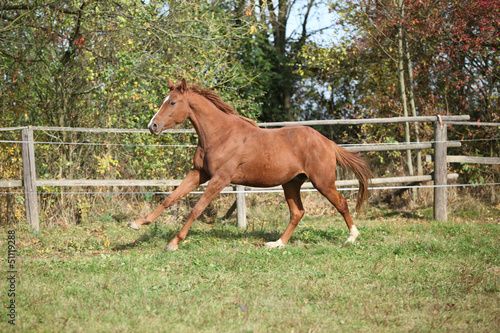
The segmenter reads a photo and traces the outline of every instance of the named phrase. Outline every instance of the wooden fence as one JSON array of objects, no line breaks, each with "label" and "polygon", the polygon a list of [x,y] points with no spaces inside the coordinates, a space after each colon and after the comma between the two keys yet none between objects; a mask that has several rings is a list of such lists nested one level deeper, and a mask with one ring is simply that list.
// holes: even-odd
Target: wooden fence
[{"label": "wooden fence", "polygon": [[[447,174],[447,164],[456,162],[500,164],[500,158],[493,158],[458,156],[447,156],[447,147],[461,147],[461,142],[447,142],[447,124],[468,124],[469,116],[465,115],[458,116],[437,116],[339,120],[308,121],[269,123],[260,123],[259,127],[271,127],[297,125],[347,125],[380,124],[411,122],[434,122],[434,142],[428,142],[389,144],[352,145],[343,148],[348,150],[365,152],[374,151],[394,151],[434,149],[433,159],[435,164],[434,174],[414,176],[376,178],[372,179],[372,184],[377,185],[418,183],[430,181],[434,181],[434,219],[441,221],[447,221],[447,181],[453,179],[458,179],[458,174]],[[147,133],[147,130],[107,129],[52,127],[15,127],[11,128],[0,128],[0,131],[21,131],[23,166],[23,180],[0,180],[0,187],[24,187],[26,215],[32,229],[39,230],[37,187],[42,186],[129,186],[176,186],[180,185],[181,180],[108,180],[74,179],[43,180],[37,179],[36,172],[34,137],[33,132],[39,130],[108,133]],[[224,190],[236,193],[237,219],[238,227],[246,228],[246,216],[245,193],[256,189],[238,185],[229,187]],[[358,180],[337,180],[336,187],[356,186]],[[193,130],[169,130],[165,133],[193,133]],[[306,189],[313,188],[311,183],[306,182],[302,187]],[[493,126],[497,126],[500,124],[487,124]],[[270,190],[282,189],[278,187]]]}]

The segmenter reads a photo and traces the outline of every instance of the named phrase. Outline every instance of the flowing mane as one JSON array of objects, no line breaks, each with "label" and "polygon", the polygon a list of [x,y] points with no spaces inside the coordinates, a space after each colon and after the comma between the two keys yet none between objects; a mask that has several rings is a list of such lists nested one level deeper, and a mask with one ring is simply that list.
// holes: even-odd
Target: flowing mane
[{"label": "flowing mane", "polygon": [[214,104],[218,109],[228,114],[237,116],[257,127],[258,126],[254,121],[250,119],[240,115],[230,106],[226,103],[222,101],[220,97],[214,91],[210,90],[200,90],[197,86],[193,86],[188,89],[192,92],[200,95],[204,97]]}]

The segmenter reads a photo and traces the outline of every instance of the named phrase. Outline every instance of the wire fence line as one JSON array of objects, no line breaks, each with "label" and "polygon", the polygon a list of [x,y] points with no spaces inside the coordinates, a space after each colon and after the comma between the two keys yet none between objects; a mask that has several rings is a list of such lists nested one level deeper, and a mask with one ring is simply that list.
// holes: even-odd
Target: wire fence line
[{"label": "wire fence line", "polygon": [[[21,140],[0,140],[0,144],[22,144],[23,164],[23,181],[0,181],[1,187],[24,187],[23,191],[9,192],[0,192],[4,194],[19,195],[24,193],[27,219],[33,229],[39,230],[37,195],[92,195],[169,194],[171,191],[143,191],[151,187],[170,188],[176,186],[180,181],[164,181],[160,180],[140,181],[132,180],[127,184],[122,181],[100,180],[81,181],[77,180],[49,180],[37,179],[35,156],[35,145],[83,146],[128,147],[140,147],[195,148],[193,144],[155,144],[121,143],[114,134],[125,133],[149,133],[147,129],[131,129],[74,128],[56,127],[19,127],[17,128],[0,128],[0,133],[10,130],[21,130]],[[457,179],[457,174],[447,174],[446,161],[485,164],[500,164],[500,158],[490,158],[447,155],[447,148],[459,147],[466,142],[486,142],[499,141],[495,138],[448,140],[447,135],[448,124],[457,121],[456,125],[487,126],[500,126],[494,123],[463,123],[471,118],[465,114],[457,116],[436,116],[337,120],[270,123],[259,124],[260,127],[290,126],[299,124],[308,126],[381,124],[411,122],[434,122],[434,140],[429,142],[407,142],[357,143],[339,144],[347,150],[366,151],[393,151],[434,149],[434,161],[435,169],[433,175],[380,178],[374,178],[371,190],[399,190],[423,188],[434,188],[434,219],[446,221],[446,188],[477,186],[498,186],[496,182],[477,184],[448,184],[448,180]],[[277,187],[266,189],[240,186],[232,187],[227,186],[221,193],[228,194],[235,194],[238,212],[238,226],[244,227],[246,223],[245,210],[245,195],[253,193],[278,193],[283,191]],[[51,131],[113,134],[112,142],[88,142],[105,140],[95,136],[90,139],[77,139],[84,142],[64,142],[49,133]],[[339,191],[357,191],[356,180],[338,182]],[[74,186],[93,187],[104,187],[115,186],[112,191],[101,192],[94,191],[74,191]],[[44,141],[34,141],[34,131],[42,131],[40,138],[44,135],[50,137]],[[129,185],[143,187],[138,191],[118,191]],[[166,133],[195,133],[193,129],[187,130],[167,130]],[[309,182],[302,191],[311,192],[316,191]],[[434,185],[419,185],[433,180]],[[199,189],[190,193],[195,194],[205,193]],[[60,191],[51,192],[50,187],[57,187]],[[178,142],[185,142],[186,138],[179,138]],[[73,191],[62,191],[69,186]],[[387,184],[407,184],[395,186]]]},{"label": "wire fence line", "polygon": [[[103,192],[95,191],[65,191],[55,192],[37,191],[36,194],[57,195],[112,195],[110,194],[123,195],[125,194],[130,195],[161,194],[170,194],[174,191],[101,191]],[[387,190],[410,189],[437,188],[477,187],[482,186],[498,186],[500,183],[485,183],[473,184],[467,183],[469,184],[457,184],[435,185],[418,185],[396,186],[384,186],[368,187],[369,190]],[[253,190],[251,189],[240,191],[242,190],[224,190],[219,193],[224,194],[236,194],[241,193],[245,194],[258,193],[282,193],[283,189],[271,189],[267,190],[263,189],[257,189]],[[14,192],[0,192],[0,194],[9,195],[20,195],[24,194],[24,191],[16,191]],[[356,191],[360,189],[358,187],[344,188],[339,187],[337,191]],[[301,189],[300,192],[318,192],[313,188],[311,189]],[[188,194],[203,194],[205,191],[193,191]]]},{"label": "wire fence line", "polygon": [[58,145],[76,145],[99,146],[111,146],[134,147],[183,147],[190,148],[197,147],[197,145],[180,145],[174,144],[170,145],[152,144],[134,144],[112,143],[101,143],[79,142],[61,142],[39,141],[5,140],[0,140],[0,143],[12,143],[16,144],[31,143],[37,144]]},{"label": "wire fence line", "polygon": [[[338,125],[345,125],[350,126],[354,125],[377,124],[399,123],[410,122],[438,122],[453,125],[483,126],[500,127],[500,123],[476,122],[465,121],[471,118],[468,116],[444,116],[438,115],[436,116],[425,116],[407,117],[360,119],[340,119],[294,121],[263,123],[258,123],[258,127],[283,127],[295,125],[313,126]],[[104,128],[83,128],[61,127],[33,126],[22,126],[18,127],[0,128],[0,132],[13,131],[17,131],[29,128],[40,131],[58,131],[92,133],[117,134],[148,134],[151,132],[147,129],[126,129]],[[149,144],[150,145],[141,144],[101,143],[57,142],[41,142],[35,141],[36,144],[50,144],[108,146],[126,146],[133,147],[137,146],[152,147],[185,147],[189,148],[196,147],[196,145],[165,145]],[[163,134],[195,134],[196,132],[192,129],[170,129],[163,132]],[[448,140],[448,142],[496,141],[500,139],[493,138],[491,139]],[[416,144],[421,142],[397,142],[395,143],[366,143],[362,145],[384,145],[399,144],[403,143],[408,144]],[[0,143],[27,143],[24,141],[4,140],[0,140]],[[361,144],[340,144],[340,146],[355,146]],[[440,141],[429,141],[429,143],[437,143]]]},{"label": "wire fence line", "polygon": [[[135,147],[157,147],[194,148],[198,145],[187,145],[173,144],[169,145],[155,144],[141,144],[107,143],[74,142],[62,142],[40,141],[33,141],[11,140],[0,140],[0,143],[10,143],[15,144],[32,143],[36,144],[59,145],[77,145],[100,146],[112,146]],[[350,147],[351,146],[364,146],[387,145],[412,144],[416,145],[423,143],[429,143],[433,144],[435,143],[458,142],[473,142],[496,141],[500,140],[500,138],[490,138],[486,139],[463,139],[457,140],[435,141],[422,141],[398,142],[372,143],[338,144],[340,146]]]},{"label": "wire fence line", "polygon": [[[13,140],[0,140],[0,143],[5,143],[18,144],[27,143],[57,145],[76,145],[99,146],[113,146],[136,147],[158,147],[181,148],[194,148],[198,145],[188,145],[172,144],[168,145],[154,144],[137,144],[115,143],[69,142],[33,141]],[[339,144],[339,146],[351,147],[362,146],[389,145],[397,145],[404,144],[415,145],[425,143],[436,144],[434,143],[465,142],[499,141],[500,138],[489,138],[487,139],[466,139],[441,141],[415,142],[398,142],[376,143],[346,144]],[[62,191],[58,192],[37,191],[38,194],[46,194],[51,195],[60,194],[71,195],[94,194],[168,194],[173,192],[157,191],[129,191],[125,192],[121,191],[76,191],[66,192]],[[482,184],[459,184],[437,185],[424,185],[371,187],[370,190],[386,190],[399,189],[422,188],[455,187],[480,186],[495,186],[500,184],[500,183],[486,183]],[[268,190],[261,189],[259,190],[250,190],[241,191],[221,191],[226,194],[247,193],[267,193],[282,192],[283,190],[276,189]],[[358,190],[358,188],[338,188],[339,191],[353,191]],[[14,192],[0,192],[0,194],[21,194],[25,192]],[[318,191],[316,189],[301,189],[302,192]],[[203,193],[202,191],[194,191],[190,194],[198,194]]]},{"label": "wire fence line", "polygon": [[[456,125],[487,126],[499,127],[500,123],[491,123],[469,122],[470,118],[468,115],[453,115],[445,116],[437,115],[435,116],[415,116],[405,117],[373,118],[344,119],[314,120],[292,121],[279,122],[257,123],[258,127],[282,127],[298,125],[309,126],[340,125],[344,125],[349,126],[353,125],[401,123],[412,122],[410,123],[425,122],[437,122]],[[34,130],[53,131],[85,132],[90,133],[149,133],[149,129],[126,129],[104,128],[80,128],[60,127],[38,126],[20,126],[16,127],[0,128],[0,131],[15,131],[30,128]],[[163,132],[166,133],[194,133],[194,129],[170,129]]]}]

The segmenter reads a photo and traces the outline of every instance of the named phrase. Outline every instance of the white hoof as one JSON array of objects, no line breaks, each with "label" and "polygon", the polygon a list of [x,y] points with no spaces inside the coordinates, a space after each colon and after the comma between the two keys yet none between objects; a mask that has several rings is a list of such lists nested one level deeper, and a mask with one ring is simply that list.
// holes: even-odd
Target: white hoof
[{"label": "white hoof", "polygon": [[279,241],[265,243],[265,247],[268,248],[283,248],[285,246],[281,241],[281,239],[277,240]]},{"label": "white hoof", "polygon": [[349,236],[347,240],[342,246],[343,247],[348,247],[354,244],[355,243],[355,239],[350,236]]},{"label": "white hoof", "polygon": [[165,249],[166,252],[175,251],[179,248],[169,245],[167,245]]},{"label": "white hoof", "polygon": [[139,226],[134,222],[130,222],[129,224],[128,222],[128,227],[129,227],[135,230],[140,230],[140,226]]},{"label": "white hoof", "polygon": [[360,234],[356,227],[354,226],[350,229],[349,236],[346,242],[344,243],[343,247],[348,246],[354,244],[356,239]]}]

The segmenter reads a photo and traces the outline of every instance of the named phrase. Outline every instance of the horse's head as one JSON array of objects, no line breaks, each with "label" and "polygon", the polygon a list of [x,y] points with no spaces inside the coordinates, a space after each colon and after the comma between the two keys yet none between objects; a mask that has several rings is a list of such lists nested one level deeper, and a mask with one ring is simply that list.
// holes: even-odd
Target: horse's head
[{"label": "horse's head", "polygon": [[163,101],[158,111],[148,125],[150,132],[158,136],[162,131],[170,128],[186,120],[188,116],[189,105],[186,97],[187,85],[186,80],[184,78],[176,87],[169,79],[168,81],[170,92]]}]

